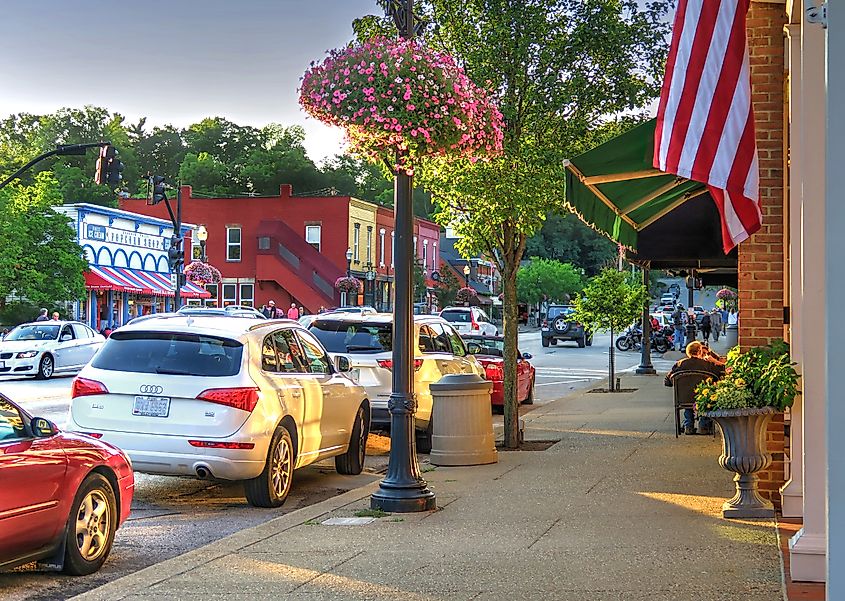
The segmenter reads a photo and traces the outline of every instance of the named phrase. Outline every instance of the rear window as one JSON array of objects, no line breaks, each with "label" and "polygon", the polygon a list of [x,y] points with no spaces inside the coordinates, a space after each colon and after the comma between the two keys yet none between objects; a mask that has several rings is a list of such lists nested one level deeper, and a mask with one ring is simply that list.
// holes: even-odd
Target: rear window
[{"label": "rear window", "polygon": [[316,320],[309,327],[309,331],[318,338],[327,351],[335,353],[376,353],[392,351],[392,323],[361,323],[338,321]]},{"label": "rear window", "polygon": [[575,310],[571,307],[549,307],[549,317],[555,317],[559,315],[563,315],[566,316],[572,314]]},{"label": "rear window", "polygon": [[440,317],[451,323],[470,323],[472,320],[470,311],[454,310],[445,310],[440,313]]},{"label": "rear window", "polygon": [[232,376],[239,372],[244,345],[236,340],[196,334],[161,332],[118,332],[113,333],[91,363],[92,367],[107,370],[142,373],[212,377]]}]

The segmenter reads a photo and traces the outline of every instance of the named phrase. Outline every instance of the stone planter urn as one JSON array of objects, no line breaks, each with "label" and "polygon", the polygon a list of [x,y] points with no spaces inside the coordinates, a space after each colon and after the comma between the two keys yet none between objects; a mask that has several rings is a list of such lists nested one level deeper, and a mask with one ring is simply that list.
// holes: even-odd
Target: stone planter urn
[{"label": "stone planter urn", "polygon": [[720,466],[735,473],[736,493],[734,497],[724,503],[722,509],[724,518],[774,518],[774,509],[772,503],[762,498],[758,492],[758,472],[768,467],[772,460],[771,454],[766,452],[765,434],[768,423],[779,412],[772,407],[708,411],[701,414],[714,420],[719,426],[723,436],[723,451],[719,459]]}]

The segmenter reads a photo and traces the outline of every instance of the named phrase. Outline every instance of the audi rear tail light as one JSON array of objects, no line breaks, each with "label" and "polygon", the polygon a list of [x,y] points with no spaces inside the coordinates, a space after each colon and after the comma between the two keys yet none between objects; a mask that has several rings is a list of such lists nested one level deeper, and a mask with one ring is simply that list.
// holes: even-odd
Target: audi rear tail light
[{"label": "audi rear tail light", "polygon": [[[383,360],[378,360],[377,362],[378,366],[384,369],[392,370],[393,365],[393,361],[390,359],[385,359]],[[423,361],[422,359],[414,359],[414,370],[417,371],[422,367]]]},{"label": "audi rear tail light", "polygon": [[97,439],[98,439],[102,438],[103,434],[104,433],[90,432],[81,432],[81,434]]},{"label": "audi rear tail light", "polygon": [[71,396],[73,398],[92,395],[108,394],[108,390],[104,384],[98,381],[88,379],[84,378],[76,377],[73,381],[72,385]]},{"label": "audi rear tail light", "polygon": [[238,409],[249,412],[252,412],[257,404],[259,397],[259,389],[255,387],[241,387],[239,388],[222,388],[208,389],[200,393],[196,398],[202,400]]},{"label": "audi rear tail light", "polygon": [[229,449],[236,450],[250,450],[255,447],[255,443],[224,442],[220,441],[189,440],[189,444],[194,447],[205,448]]}]

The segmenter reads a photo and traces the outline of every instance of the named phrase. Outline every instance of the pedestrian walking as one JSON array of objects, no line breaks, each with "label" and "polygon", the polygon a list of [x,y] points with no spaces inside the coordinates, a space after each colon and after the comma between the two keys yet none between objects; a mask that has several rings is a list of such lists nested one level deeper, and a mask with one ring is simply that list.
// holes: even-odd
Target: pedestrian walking
[{"label": "pedestrian walking", "polygon": [[723,307],[720,312],[721,315],[722,333],[726,335],[726,331],[728,323],[728,318],[729,316],[727,308]]},{"label": "pedestrian walking", "polygon": [[709,344],[709,339],[710,339],[712,323],[710,314],[706,310],[702,316],[700,326],[702,333],[702,337],[705,344]]},{"label": "pedestrian walking", "polygon": [[723,325],[721,312],[717,309],[714,308],[711,312],[710,315],[713,336],[715,342],[718,342],[721,333]]},{"label": "pedestrian walking", "polygon": [[41,308],[38,315],[35,320],[36,322],[43,321],[48,321],[49,319],[48,314],[48,310],[45,308]]},{"label": "pedestrian walking", "polygon": [[287,313],[287,315],[288,319],[297,320],[299,317],[299,311],[295,303],[291,303],[291,306]]},{"label": "pedestrian walking", "polygon": [[300,306],[299,309],[299,317],[301,317],[307,315],[307,312],[303,306]]},{"label": "pedestrian walking", "polygon": [[271,319],[275,319],[279,317],[277,309],[273,300],[271,300],[262,308],[262,313],[266,318]]},{"label": "pedestrian walking", "polygon": [[672,315],[672,320],[674,331],[674,335],[673,339],[675,350],[681,351],[685,348],[684,341],[685,343],[684,319],[685,313],[682,305],[678,305]]}]

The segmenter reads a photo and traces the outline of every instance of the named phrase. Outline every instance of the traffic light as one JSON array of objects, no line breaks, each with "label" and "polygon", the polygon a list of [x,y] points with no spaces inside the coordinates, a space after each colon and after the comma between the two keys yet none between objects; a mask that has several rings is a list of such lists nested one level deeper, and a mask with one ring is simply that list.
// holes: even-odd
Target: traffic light
[{"label": "traffic light", "polygon": [[163,176],[153,176],[150,178],[152,185],[152,193],[148,200],[148,205],[155,205],[165,200],[166,200],[166,185]]},{"label": "traffic light", "polygon": [[168,250],[168,263],[171,272],[176,273],[180,271],[180,267],[184,259],[184,252],[182,249],[182,239],[174,235],[170,240],[170,246]]},{"label": "traffic light", "polygon": [[100,147],[99,155],[96,164],[95,176],[94,180],[97,185],[104,185],[106,182],[106,173],[108,164],[107,151],[109,147],[108,145]]},{"label": "traffic light", "polygon": [[118,158],[118,153],[117,149],[108,143],[100,148],[99,155],[96,164],[95,176],[94,180],[97,185],[103,185],[107,184],[113,187],[117,187],[122,179],[122,172],[124,169],[124,165]]}]

